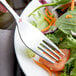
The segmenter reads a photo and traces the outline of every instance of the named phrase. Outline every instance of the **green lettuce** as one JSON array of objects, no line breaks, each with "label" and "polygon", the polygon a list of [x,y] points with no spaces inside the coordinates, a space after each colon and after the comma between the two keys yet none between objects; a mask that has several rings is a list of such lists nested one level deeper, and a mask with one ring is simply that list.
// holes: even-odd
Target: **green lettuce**
[{"label": "green lettuce", "polygon": [[64,40],[66,36],[67,35],[62,32],[63,31],[57,30],[55,33],[51,34],[46,34],[46,36],[56,44],[58,45],[58,44],[62,42],[60,39],[61,37],[63,41]]},{"label": "green lettuce", "polygon": [[47,21],[44,19],[44,17],[45,15],[41,13],[40,9],[37,13],[38,14],[32,14],[32,17],[36,20],[31,21],[31,24],[38,28],[40,30],[41,30],[47,27],[48,25]]},{"label": "green lettuce", "polygon": [[63,48],[61,49],[65,48],[69,49],[72,48],[76,48],[76,39],[70,35],[71,36],[68,36],[64,39],[66,40],[64,40],[59,44],[59,48]]},{"label": "green lettuce", "polygon": [[65,65],[64,73],[61,74],[61,76],[74,76],[72,75],[76,76],[76,72],[74,72],[74,69],[76,69],[76,59],[74,58],[70,58],[69,60]]},{"label": "green lettuce", "polygon": [[[64,73],[61,74],[61,76],[76,76],[76,40],[73,36],[72,38],[72,35],[67,35],[62,32],[62,31],[59,30],[54,33],[52,34],[47,34],[47,37],[51,40],[56,44],[60,47],[58,48],[66,48],[70,49],[70,55],[71,53],[70,58],[65,65]],[[61,36],[62,38],[63,36],[63,40],[61,41],[59,40]]]},{"label": "green lettuce", "polygon": [[[76,32],[76,10],[72,10],[74,11],[69,11],[64,14],[58,18],[56,22],[56,26],[63,32],[66,34],[71,34],[71,31]],[[67,15],[72,15],[72,18],[66,18]]]},{"label": "green lettuce", "polygon": [[31,12],[28,16],[30,16],[39,9],[43,7],[50,6],[58,6],[58,5],[67,3],[71,1],[72,0],[53,0],[52,2],[48,4],[44,4],[38,7]]},{"label": "green lettuce", "polygon": [[71,54],[70,58],[65,65],[64,73],[61,74],[61,76],[76,76],[76,49],[69,49],[71,50]]}]

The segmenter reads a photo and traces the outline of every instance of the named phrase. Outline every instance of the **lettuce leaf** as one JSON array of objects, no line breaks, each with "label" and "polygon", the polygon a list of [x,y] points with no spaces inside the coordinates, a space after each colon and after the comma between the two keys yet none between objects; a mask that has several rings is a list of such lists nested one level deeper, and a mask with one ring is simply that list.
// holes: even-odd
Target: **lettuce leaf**
[{"label": "lettuce leaf", "polygon": [[44,19],[44,15],[45,16],[39,9],[37,13],[38,14],[32,14],[32,16],[34,19],[35,20],[31,21],[31,24],[38,28],[40,30],[41,30],[47,27],[48,25],[47,21]]},{"label": "lettuce leaf", "polygon": [[[61,76],[76,76],[76,39],[74,38],[71,35],[69,36],[63,33],[62,31],[59,30],[52,34],[47,34],[47,37],[52,40],[53,42],[56,43],[57,45],[59,44],[59,46],[60,48],[69,48],[71,51],[70,51],[71,53],[70,53],[71,55],[70,55],[70,58],[65,65],[64,73],[61,74]],[[63,37],[63,41],[61,41],[59,40],[61,36]],[[59,43],[60,43],[60,44]]]},{"label": "lettuce leaf", "polygon": [[47,34],[46,36],[56,44],[58,44],[60,40],[53,34]]},{"label": "lettuce leaf", "polygon": [[[66,34],[71,34],[71,31],[76,32],[76,10],[72,10],[74,11],[69,11],[64,14],[57,19],[56,24],[57,27]],[[72,15],[72,18],[66,18],[66,15]]]},{"label": "lettuce leaf", "polygon": [[[70,58],[69,60],[65,65],[64,73],[60,76],[73,76],[74,72],[73,73],[73,69],[76,69],[75,65],[76,67],[75,63],[76,65],[76,59],[74,58]],[[71,72],[72,72],[72,73],[71,74]]]},{"label": "lettuce leaf", "polygon": [[70,58],[65,65],[64,73],[61,74],[61,76],[76,76],[76,48],[74,49],[69,49],[71,50],[71,54]]},{"label": "lettuce leaf", "polygon": [[70,75],[71,76],[76,76],[76,62],[75,60],[74,67],[71,72]]},{"label": "lettuce leaf", "polygon": [[47,34],[46,36],[56,44],[58,45],[61,41],[60,39],[61,37],[63,41],[66,37],[66,33],[65,35],[62,31],[58,30],[54,33],[52,34]]},{"label": "lettuce leaf", "polygon": [[59,47],[63,49],[64,48],[68,48],[66,49],[72,48],[76,48],[76,39],[74,38],[70,35],[71,36],[67,36],[64,41],[62,41],[59,45]]}]

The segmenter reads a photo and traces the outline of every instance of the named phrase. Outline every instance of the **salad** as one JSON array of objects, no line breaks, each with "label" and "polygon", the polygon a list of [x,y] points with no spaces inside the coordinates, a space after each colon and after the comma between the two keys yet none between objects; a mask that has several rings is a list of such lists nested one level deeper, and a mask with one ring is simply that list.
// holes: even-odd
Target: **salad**
[{"label": "salad", "polygon": [[[76,3],[74,0],[54,0],[50,3],[48,3],[48,2],[44,0],[40,0],[40,2],[43,4],[37,8],[28,15],[34,18],[34,20],[30,21],[31,24],[36,27],[43,33],[58,46],[65,55],[66,56],[63,56],[58,52],[56,50],[54,51],[60,55],[63,58],[59,60],[59,61],[54,64],[51,63],[47,61],[40,57],[39,56],[39,60],[38,61],[33,58],[33,61],[38,65],[48,72],[49,74],[49,76],[52,76],[52,73],[55,73],[56,76],[76,76],[76,5],[75,7]],[[31,57],[35,57],[35,54],[28,49],[27,51],[27,55],[31,58]],[[43,12],[39,9],[42,9],[43,7],[44,12]],[[47,49],[46,49],[47,51],[49,50]],[[52,54],[51,51],[50,53]],[[53,55],[55,56],[54,53]],[[51,56],[50,58],[52,59]]]}]

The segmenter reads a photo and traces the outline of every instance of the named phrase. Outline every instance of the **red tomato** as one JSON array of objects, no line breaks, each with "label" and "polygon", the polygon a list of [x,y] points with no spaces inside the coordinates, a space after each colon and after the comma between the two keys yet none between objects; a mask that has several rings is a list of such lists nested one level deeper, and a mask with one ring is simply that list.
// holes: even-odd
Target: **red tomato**
[{"label": "red tomato", "polygon": [[7,11],[7,10],[0,2],[0,12],[6,13]]},{"label": "red tomato", "polygon": [[[61,51],[66,55],[64,56],[60,54],[60,53],[56,51],[56,53],[58,53],[61,57],[62,58],[58,61],[59,62],[55,61],[53,58],[49,57],[54,61],[56,62],[54,64],[45,60],[46,59],[41,58],[40,57],[39,62],[43,64],[51,70],[54,71],[62,71],[64,68],[65,64],[68,60],[70,56],[70,50],[66,49],[61,49]],[[55,54],[54,56],[56,57]]]}]

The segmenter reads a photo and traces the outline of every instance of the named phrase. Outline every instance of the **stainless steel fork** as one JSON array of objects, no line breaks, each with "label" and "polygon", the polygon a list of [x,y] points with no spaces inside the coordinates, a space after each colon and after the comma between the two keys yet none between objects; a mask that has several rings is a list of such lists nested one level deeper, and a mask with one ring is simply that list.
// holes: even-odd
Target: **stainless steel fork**
[{"label": "stainless steel fork", "polygon": [[[0,0],[0,1],[9,11],[13,16],[15,19],[17,23],[17,27],[20,38],[26,47],[27,46],[29,48],[35,53],[41,57],[52,63],[56,63],[54,61],[49,58],[49,57],[42,53],[44,52],[50,56],[57,61],[59,60],[51,54],[50,53],[49,51],[52,51],[51,52],[53,53],[60,58],[61,58],[54,50],[49,47],[50,46],[57,50],[59,52],[63,55],[65,54],[61,51],[59,49],[54,43],[50,40],[42,33],[36,28],[26,21],[26,18],[22,18],[19,16],[17,14],[9,5],[6,1],[7,0]],[[48,51],[46,49],[50,50]]]}]

